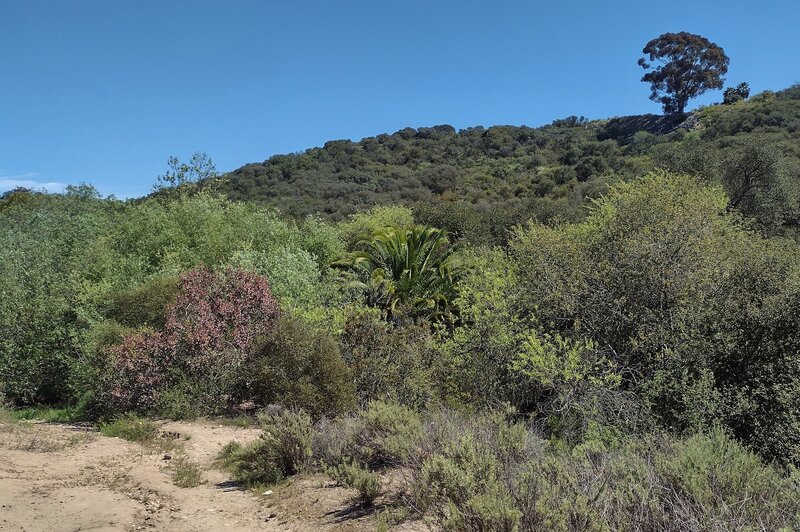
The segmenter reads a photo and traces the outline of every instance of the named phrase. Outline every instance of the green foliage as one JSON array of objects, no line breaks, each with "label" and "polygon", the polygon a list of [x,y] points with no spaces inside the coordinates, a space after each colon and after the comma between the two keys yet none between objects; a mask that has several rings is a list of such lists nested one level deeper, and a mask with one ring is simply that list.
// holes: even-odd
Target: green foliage
[{"label": "green foliage", "polygon": [[791,136],[791,126],[800,116],[800,100],[797,96],[796,88],[791,88],[775,93],[766,92],[753,96],[748,102],[742,102],[732,106],[716,106],[707,108],[702,111],[703,137],[709,139],[719,139],[738,135],[742,133],[759,134],[770,132],[779,134],[773,136],[773,140],[777,140],[784,136]]},{"label": "green foliage", "polygon": [[[791,501],[791,486],[774,469],[764,466],[757,456],[744,450],[721,429],[715,428],[708,434],[696,435],[667,449],[658,467],[667,482],[676,488],[672,495],[685,506],[682,510],[701,507],[706,515],[695,517],[696,523],[702,528],[713,528],[723,522],[735,522],[745,516],[752,520],[758,516],[791,518],[790,508],[797,507],[796,501]],[[787,490],[775,489],[780,486],[786,486]]]},{"label": "green foliage", "polygon": [[[800,128],[800,100],[795,89],[790,88],[767,97],[758,97],[733,105],[710,106],[698,111],[683,125],[684,115],[665,116],[645,115],[615,118],[607,121],[581,121],[574,117],[540,128],[501,126],[454,131],[448,126],[404,130],[355,142],[338,141],[297,154],[276,156],[262,163],[249,164],[231,173],[223,189],[230,197],[265,203],[299,216],[314,212],[335,220],[382,205],[405,205],[413,208],[416,222],[445,229],[456,239],[478,244],[505,244],[510,229],[531,219],[539,221],[580,221],[585,215],[588,201],[602,193],[609,182],[641,176],[653,169],[650,152],[670,151],[680,158],[690,154],[701,166],[708,167],[734,134],[744,133],[786,145],[785,154],[794,166],[798,164],[798,137],[792,133]],[[636,133],[647,133],[656,137],[646,144],[633,142]],[[686,167],[665,166],[659,162],[659,166],[678,173],[687,173]],[[390,215],[379,225],[405,225],[409,219],[393,224]],[[681,141],[688,129],[693,136],[691,143]],[[351,243],[358,239],[351,234],[345,236]],[[715,180],[721,178],[716,170],[711,177]]]},{"label": "green foliage", "polygon": [[449,412],[438,412],[432,420],[433,433],[428,436],[420,454],[410,457],[413,467],[412,496],[416,507],[428,514],[446,530],[519,530],[522,513],[515,505],[512,495],[504,484],[504,466],[506,461],[527,453],[533,440],[527,439],[524,425],[508,425],[503,413],[485,414],[468,419]]},{"label": "green foliage", "polygon": [[251,252],[265,259],[288,306],[305,307],[310,317],[323,321],[334,314],[320,309],[338,297],[327,264],[345,250],[335,229],[311,217],[300,224],[282,218],[273,211],[249,205],[235,204],[205,192],[164,202],[153,199],[128,203],[98,199],[95,194],[25,195],[25,200],[4,199],[0,215],[1,280],[0,323],[4,332],[0,341],[0,387],[7,398],[17,404],[70,401],[93,392],[105,368],[106,348],[145,323],[158,329],[164,321],[163,309],[175,293],[171,279],[199,264],[219,268],[239,253]]},{"label": "green foliage", "polygon": [[468,418],[441,411],[431,420],[436,428],[423,445],[424,452],[412,459],[411,505],[446,530],[696,530],[723,529],[775,529],[796,527],[800,518],[796,478],[779,474],[717,429],[682,441],[658,435],[623,440],[589,439],[571,448],[547,444],[521,425],[510,423],[500,414]]},{"label": "green foliage", "polygon": [[177,296],[179,289],[179,280],[177,276],[159,276],[151,279],[142,284],[130,289],[112,293],[105,314],[108,318],[128,327],[135,327],[148,326],[154,328],[163,328],[166,320],[167,309]]},{"label": "green foliage", "polygon": [[73,423],[82,420],[84,414],[79,407],[64,407],[60,408],[37,406],[39,407],[30,407],[11,410],[8,412],[11,418],[17,420],[39,420],[50,423]]},{"label": "green foliage", "polygon": [[[566,338],[559,335],[542,334],[534,330],[528,334],[511,363],[511,369],[524,377],[526,386],[534,398],[534,407],[540,416],[548,420],[548,427],[550,432],[570,441],[578,440],[588,432],[593,422],[611,423],[623,399],[619,391],[622,378],[613,361],[606,357],[592,340]],[[624,411],[628,416],[636,411],[634,405],[625,405]]]},{"label": "green foliage", "polygon": [[303,409],[315,416],[341,414],[354,405],[355,397],[350,370],[343,360],[337,342],[330,333],[296,319],[284,317],[280,319],[274,332],[263,337],[253,348],[247,368],[243,370],[241,387],[253,398],[261,404],[279,403]]},{"label": "green foliage", "polygon": [[364,251],[356,252],[339,262],[339,266],[349,268],[354,275],[351,285],[363,291],[368,304],[382,308],[388,318],[405,311],[417,316],[425,316],[435,320],[451,320],[453,310],[449,304],[454,296],[453,289],[454,279],[457,270],[448,256],[446,234],[438,229],[422,226],[415,226],[408,229],[389,227],[376,231],[369,239],[362,242]]},{"label": "green foliage", "polygon": [[171,465],[173,469],[172,472],[173,484],[178,487],[185,488],[197,487],[203,483],[202,473],[198,464],[190,459],[185,453],[181,452],[172,460]]},{"label": "green foliage", "polygon": [[259,418],[263,431],[261,438],[264,444],[274,449],[276,463],[284,475],[291,475],[303,469],[311,458],[311,451],[312,432],[311,417],[302,410],[292,410],[280,409],[276,412],[267,412]]},{"label": "green foliage", "polygon": [[[444,229],[456,240],[460,242],[465,242],[475,245],[486,245],[505,244],[513,226],[532,217],[547,219],[550,215],[544,208],[538,209],[531,205],[523,205],[511,207],[487,206],[482,204],[478,205],[461,201],[452,201],[433,204],[419,204],[414,207],[415,217],[423,224]],[[543,179],[548,179],[547,175],[549,171],[543,170]]]},{"label": "green foliage", "polygon": [[[69,407],[16,409],[13,416],[66,422],[134,410],[178,418],[267,408],[263,436],[251,445],[228,445],[220,459],[245,484],[273,483],[308,468],[334,464],[333,476],[360,491],[365,504],[403,475],[411,478],[405,501],[443,528],[474,530],[698,530],[798,528],[798,478],[791,465],[800,462],[800,210],[795,176],[800,175],[800,91],[794,87],[696,111],[691,117],[643,115],[595,122],[572,116],[543,127],[423,128],[351,142],[341,141],[239,170],[219,185],[234,198],[255,198],[300,218],[293,220],[273,210],[216,196],[211,186],[184,183],[137,201],[102,200],[90,186],[71,187],[64,196],[15,191],[0,198],[0,399],[14,406],[65,403]],[[102,425],[102,432],[148,443],[161,442],[154,424],[129,414]],[[202,480],[194,463],[175,460],[175,482],[188,486]],[[349,284],[340,282],[330,264],[348,254]],[[304,409],[307,414],[283,410],[272,404]],[[459,409],[427,411],[438,403]]]},{"label": "green foliage", "polygon": [[420,482],[425,486],[425,492],[421,496],[429,507],[437,509],[436,517],[441,523],[444,530],[460,530],[479,531],[483,530],[514,531],[519,529],[519,523],[522,513],[514,506],[512,501],[499,482],[497,462],[477,451],[473,442],[466,438],[445,450],[446,455],[436,455],[423,465]]},{"label": "green foliage", "polygon": [[[744,228],[737,217],[726,213],[727,198],[718,189],[706,187],[692,178],[655,174],[635,182],[620,184],[598,203],[585,223],[552,228],[533,226],[519,232],[511,247],[518,271],[519,285],[515,303],[521,314],[533,316],[546,328],[566,337],[590,339],[622,377],[621,390],[640,395],[662,425],[683,430],[722,420],[738,436],[767,458],[796,456],[798,447],[789,427],[796,426],[798,412],[787,403],[800,392],[797,368],[787,351],[772,346],[793,346],[797,336],[784,327],[793,320],[772,322],[785,324],[768,331],[760,327],[762,312],[782,314],[796,302],[797,246],[768,241]],[[741,415],[753,423],[755,411],[780,429],[780,436],[769,443],[758,433],[745,428]],[[760,375],[757,386],[751,378],[754,370]],[[595,370],[592,376],[602,378],[602,370]]]},{"label": "green foliage", "polygon": [[750,94],[750,88],[748,83],[744,82],[734,87],[730,87],[726,88],[723,94],[723,104],[727,105],[731,105],[740,101],[746,100]]},{"label": "green foliage", "polygon": [[221,464],[233,474],[236,480],[250,487],[264,484],[268,485],[273,484],[304,469],[310,461],[312,452],[312,432],[311,419],[305,412],[279,409],[263,415],[260,419],[263,430],[259,440],[244,446],[232,441],[222,449],[218,458]]},{"label": "green foliage", "polygon": [[168,160],[169,171],[158,177],[154,190],[160,198],[175,198],[183,195],[192,194],[213,187],[220,176],[212,160],[206,153],[196,152],[191,157],[189,161],[184,163],[174,156],[170,156]]},{"label": "green foliage", "polygon": [[216,458],[215,464],[226,470],[231,470],[236,464],[244,446],[239,441],[230,441],[222,447]]},{"label": "green foliage", "polygon": [[414,227],[414,215],[409,207],[401,206],[377,206],[365,212],[353,214],[349,220],[337,224],[337,228],[348,248],[352,248],[361,242],[368,239],[375,233],[388,227],[394,227],[405,229]]},{"label": "green foliage", "polygon": [[82,307],[82,286],[80,273],[92,265],[91,242],[106,229],[115,206],[112,202],[74,196],[55,197],[46,195],[31,195],[23,202],[15,202],[0,211],[0,331],[0,393],[17,405],[66,402],[75,395],[74,371],[81,361],[80,333],[86,323],[87,316]]},{"label": "green foliage", "polygon": [[366,506],[370,506],[381,493],[381,484],[379,475],[364,468],[352,461],[345,461],[337,465],[326,468],[326,473],[339,485],[357,490],[359,501]]},{"label": "green foliage", "polygon": [[[724,81],[723,76],[727,73],[729,61],[722,48],[702,36],[685,32],[663,34],[647,43],[642,51],[646,57],[639,59],[638,64],[646,70],[654,69],[643,76],[642,81],[651,83],[651,100],[661,102],[666,114],[683,113],[689,99],[693,98],[709,90],[722,88]],[[661,64],[654,68],[648,62],[658,60]]]},{"label": "green foliage", "polygon": [[[317,213],[332,220],[341,221],[353,214],[371,209],[378,205],[403,205],[413,209],[418,222],[444,228],[478,242],[499,242],[505,238],[507,229],[532,217],[544,220],[552,217],[579,218],[587,193],[575,179],[567,178],[555,186],[539,169],[556,164],[566,150],[590,151],[597,133],[582,123],[539,128],[504,126],[468,128],[457,132],[450,126],[410,129],[363,139],[359,142],[337,141],[297,154],[275,156],[264,162],[249,164],[231,173],[221,188],[229,197],[271,205],[295,216]],[[377,226],[408,226],[408,217],[400,211],[381,213],[378,209],[372,216]],[[361,237],[349,232],[356,227],[345,223],[343,236],[351,243]],[[617,171],[622,170],[622,165],[609,154],[610,167]],[[451,216],[438,216],[437,210],[451,208]],[[592,177],[589,184],[597,190],[596,183],[605,177]],[[464,231],[468,227],[478,228],[481,234]],[[577,159],[566,168],[571,171]]]},{"label": "green foliage", "polygon": [[258,273],[270,280],[270,288],[283,306],[289,308],[310,309],[323,303],[322,297],[325,289],[316,260],[313,255],[303,249],[279,248],[271,252],[244,250],[235,252],[229,261],[230,266],[241,268]]},{"label": "green foliage", "polygon": [[100,431],[104,436],[111,437],[118,437],[130,441],[145,444],[150,443],[158,437],[158,427],[151,421],[133,414],[125,414],[111,421],[100,424]]},{"label": "green foliage", "polygon": [[324,421],[318,425],[313,444],[316,457],[325,464],[336,464],[353,460],[371,469],[393,467],[403,464],[418,447],[423,433],[422,418],[417,412],[399,404],[377,401],[373,401],[352,417],[345,417],[330,421]]},{"label": "green foliage", "polygon": [[782,157],[779,150],[773,145],[760,141],[747,141],[742,144],[732,147],[722,164],[721,179],[729,199],[729,209],[735,209],[758,222],[765,233],[778,233],[786,221],[795,219],[800,213],[800,199],[796,187],[788,180],[782,165]]},{"label": "green foliage", "polygon": [[435,338],[428,323],[407,324],[399,325],[382,320],[377,309],[365,309],[348,314],[340,339],[342,346],[342,357],[350,369],[360,404],[375,400],[393,401],[416,408],[423,408],[435,395]]},{"label": "green foliage", "polygon": [[374,466],[398,464],[403,462],[416,444],[422,432],[422,422],[420,416],[412,410],[401,405],[376,401],[371,401],[360,414],[360,418],[363,423],[363,431],[360,435],[361,451],[365,462]]},{"label": "green foliage", "polygon": [[285,475],[276,463],[276,451],[266,442],[260,439],[245,446],[226,446],[220,456],[220,460],[236,481],[250,488],[265,485],[272,485],[284,479]]},{"label": "green foliage", "polygon": [[511,261],[502,250],[477,249],[459,253],[458,260],[463,269],[456,287],[458,295],[454,303],[459,308],[460,320],[450,335],[443,337],[437,345],[436,380],[442,389],[442,399],[451,404],[471,405],[482,404],[493,401],[508,401],[518,405],[525,404],[529,395],[522,382],[511,370],[511,365],[519,346],[523,328],[511,305],[511,291],[517,283]]}]

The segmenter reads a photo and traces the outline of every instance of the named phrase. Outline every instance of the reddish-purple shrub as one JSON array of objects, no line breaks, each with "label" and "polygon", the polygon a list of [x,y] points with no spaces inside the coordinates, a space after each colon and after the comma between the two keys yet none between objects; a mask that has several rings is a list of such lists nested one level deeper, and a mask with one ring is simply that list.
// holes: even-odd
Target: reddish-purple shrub
[{"label": "reddish-purple shrub", "polygon": [[259,275],[242,270],[230,268],[220,272],[213,272],[204,268],[197,268],[184,274],[180,281],[180,292],[176,301],[167,311],[166,334],[173,338],[190,370],[202,371],[208,364],[222,362],[219,355],[224,355],[225,362],[238,365],[257,336],[274,328],[278,315],[278,306],[270,291],[267,280]]},{"label": "reddish-purple shrub", "polygon": [[110,348],[112,364],[104,377],[108,383],[108,405],[115,411],[146,409],[156,401],[158,391],[166,384],[167,374],[165,370],[173,364],[175,350],[168,337],[160,332],[149,331],[134,334],[127,337],[119,344]]},{"label": "reddish-purple shrub", "polygon": [[115,410],[145,410],[157,404],[160,392],[177,378],[189,378],[198,384],[210,395],[229,394],[225,387],[245,361],[255,338],[274,329],[280,311],[265,278],[243,270],[231,268],[217,272],[199,266],[181,276],[179,293],[174,303],[168,307],[164,331],[138,333],[127,338],[120,344],[111,348],[112,362],[109,374],[109,401]]}]

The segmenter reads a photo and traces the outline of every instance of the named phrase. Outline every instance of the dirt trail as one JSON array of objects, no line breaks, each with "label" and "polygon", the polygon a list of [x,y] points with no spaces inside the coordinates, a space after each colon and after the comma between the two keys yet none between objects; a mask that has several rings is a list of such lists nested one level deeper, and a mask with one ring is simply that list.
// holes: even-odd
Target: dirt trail
[{"label": "dirt trail", "polygon": [[[280,531],[333,530],[352,531],[375,530],[377,522],[374,512],[365,514],[352,504],[353,492],[335,487],[323,475],[301,475],[273,489],[269,497],[241,490],[226,474],[214,467],[213,462],[220,449],[231,440],[246,442],[259,437],[256,429],[217,425],[209,422],[169,422],[159,424],[163,432],[176,434],[188,457],[202,467],[203,484],[192,488],[179,488],[172,481],[173,453],[164,453],[116,438],[103,437],[88,426],[22,423],[0,423],[0,530],[55,531],[167,530],[171,531],[252,530]],[[399,530],[427,530],[418,523],[405,523]]]}]

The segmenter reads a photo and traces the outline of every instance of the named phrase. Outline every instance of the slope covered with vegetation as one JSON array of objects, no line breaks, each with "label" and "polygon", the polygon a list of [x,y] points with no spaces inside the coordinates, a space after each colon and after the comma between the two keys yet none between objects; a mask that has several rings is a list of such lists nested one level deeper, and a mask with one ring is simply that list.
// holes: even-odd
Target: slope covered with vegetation
[{"label": "slope covered with vegetation", "polygon": [[243,168],[211,186],[179,186],[134,202],[103,199],[89,186],[71,187],[64,196],[15,191],[0,201],[0,395],[10,407],[60,403],[87,420],[109,420],[132,414],[175,418],[260,412],[265,435],[253,445],[227,448],[220,460],[245,484],[273,483],[307,469],[327,471],[336,482],[355,488],[367,509],[397,466],[411,474],[398,505],[438,526],[455,530],[723,529],[800,527],[797,466],[800,462],[800,244],[797,239],[800,168],[800,89],[794,87],[677,118],[632,117],[593,122],[570,118],[539,129],[503,127],[456,132],[447,127],[405,131],[356,142],[343,141]]},{"label": "slope covered with vegetation", "polygon": [[222,189],[231,199],[253,201],[273,206],[297,217],[315,212],[335,221],[375,205],[401,204],[415,207],[419,215],[439,226],[451,219],[452,231],[477,220],[488,225],[508,227],[532,217],[539,221],[580,219],[586,214],[587,198],[596,198],[611,183],[640,176],[658,167],[679,172],[690,172],[719,182],[740,153],[749,146],[767,142],[777,153],[770,154],[784,165],[783,171],[788,177],[800,174],[800,89],[796,86],[776,93],[766,92],[735,104],[712,106],[689,115],[667,116],[648,115],[593,121],[572,117],[538,128],[508,126],[478,127],[457,131],[449,125],[415,129],[410,128],[357,141],[339,140],[296,154],[274,156],[264,162],[248,164],[230,174]]}]

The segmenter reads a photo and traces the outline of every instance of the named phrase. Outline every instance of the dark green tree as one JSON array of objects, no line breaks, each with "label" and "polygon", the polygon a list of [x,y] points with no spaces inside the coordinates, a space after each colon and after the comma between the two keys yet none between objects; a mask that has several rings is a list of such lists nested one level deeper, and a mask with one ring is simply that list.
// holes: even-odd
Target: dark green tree
[{"label": "dark green tree", "polygon": [[723,104],[728,105],[747,99],[750,94],[750,88],[748,83],[744,82],[734,87],[728,87],[723,93]]},{"label": "dark green tree", "polygon": [[[723,87],[724,80],[723,76],[728,72],[729,59],[721,47],[699,35],[684,32],[663,34],[647,43],[643,50],[645,56],[639,59],[638,64],[648,72],[642,77],[642,81],[651,84],[651,94],[650,99],[662,103],[665,114],[683,113],[689,100],[711,89],[719,89]],[[650,63],[656,61],[661,64],[655,66]]]},{"label": "dark green tree", "polygon": [[779,234],[788,226],[793,226],[797,215],[798,200],[796,187],[787,174],[781,150],[773,144],[762,140],[745,139],[741,144],[733,146],[722,161],[721,170],[721,179],[724,188],[729,197],[728,210],[736,210],[746,216],[754,219],[765,233],[769,235]]}]

